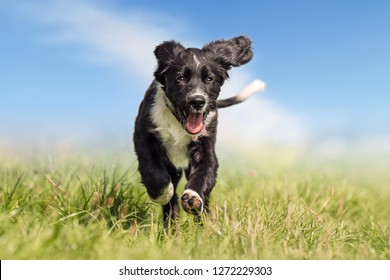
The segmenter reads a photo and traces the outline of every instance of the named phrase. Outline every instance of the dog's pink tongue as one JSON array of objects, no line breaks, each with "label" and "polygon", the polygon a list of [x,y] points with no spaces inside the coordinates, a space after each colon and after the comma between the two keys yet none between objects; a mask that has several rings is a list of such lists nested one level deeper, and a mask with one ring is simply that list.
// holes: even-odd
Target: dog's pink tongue
[{"label": "dog's pink tongue", "polygon": [[203,114],[201,113],[190,113],[187,120],[186,124],[186,128],[188,132],[192,134],[196,134],[200,132],[202,130],[203,126]]}]

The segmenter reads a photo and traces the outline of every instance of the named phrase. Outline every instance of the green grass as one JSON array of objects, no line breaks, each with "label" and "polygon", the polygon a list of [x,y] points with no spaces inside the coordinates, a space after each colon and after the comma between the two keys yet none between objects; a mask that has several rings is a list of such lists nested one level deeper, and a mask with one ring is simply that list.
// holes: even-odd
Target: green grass
[{"label": "green grass", "polygon": [[[278,155],[249,160],[246,156],[220,156],[221,165],[218,183],[212,194],[211,213],[199,224],[183,211],[179,220],[174,228],[167,229],[161,221],[161,208],[149,202],[136,170],[136,163],[130,154],[118,157],[99,157],[74,154],[52,157],[38,156],[34,158],[0,155],[0,259],[390,259],[390,161],[346,160],[339,162],[329,162],[305,159],[298,160]],[[180,191],[184,185],[182,181]]]}]

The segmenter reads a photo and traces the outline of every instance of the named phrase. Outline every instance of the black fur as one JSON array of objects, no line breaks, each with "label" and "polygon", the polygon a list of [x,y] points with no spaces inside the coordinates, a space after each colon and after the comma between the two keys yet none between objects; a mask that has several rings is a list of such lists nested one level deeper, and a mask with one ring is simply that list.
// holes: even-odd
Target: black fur
[{"label": "black fur", "polygon": [[184,192],[180,199],[184,210],[197,215],[208,208],[210,194],[216,183],[218,164],[215,149],[217,126],[217,112],[218,104],[224,107],[241,102],[232,98],[225,100],[217,100],[223,83],[228,77],[228,71],[232,66],[237,67],[250,61],[253,55],[250,41],[247,37],[242,36],[227,40],[221,40],[209,43],[201,49],[195,48],[187,48],[174,41],[167,41],[157,46],[154,52],[158,63],[157,69],[154,73],[155,79],[147,91],[139,108],[139,112],[135,122],[134,141],[135,149],[139,163],[139,171],[144,185],[150,198],[163,205],[164,219],[176,217],[179,212],[179,198],[176,192],[177,185],[184,171],[187,181]]}]

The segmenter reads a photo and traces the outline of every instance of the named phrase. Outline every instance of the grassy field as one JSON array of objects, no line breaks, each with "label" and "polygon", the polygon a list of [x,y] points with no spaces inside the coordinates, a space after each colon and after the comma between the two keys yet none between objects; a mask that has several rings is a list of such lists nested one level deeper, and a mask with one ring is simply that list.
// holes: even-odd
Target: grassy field
[{"label": "grassy field", "polygon": [[136,164],[131,154],[118,156],[97,156],[61,153],[52,156],[18,157],[0,153],[0,259],[390,259],[390,161],[385,159],[379,160],[347,160],[330,162],[308,159],[296,159],[285,156],[259,157],[248,160],[247,156],[224,155],[220,156],[221,165],[218,183],[212,195],[211,212],[199,225],[183,210],[179,221],[174,228],[167,229],[161,221],[160,207],[148,201],[136,170]]}]

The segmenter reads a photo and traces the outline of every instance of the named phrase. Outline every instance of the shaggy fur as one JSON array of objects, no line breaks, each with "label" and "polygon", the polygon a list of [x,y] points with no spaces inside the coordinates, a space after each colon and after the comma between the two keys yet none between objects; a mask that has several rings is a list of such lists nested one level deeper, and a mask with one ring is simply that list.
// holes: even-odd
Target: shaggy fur
[{"label": "shaggy fur", "polygon": [[154,73],[155,79],[149,87],[139,108],[139,112],[135,122],[134,141],[135,149],[139,163],[139,171],[144,185],[151,200],[162,205],[165,220],[176,217],[179,212],[179,198],[176,192],[177,185],[184,171],[187,179],[187,183],[184,191],[180,198],[181,206],[186,212],[198,215],[208,208],[209,202],[209,196],[216,183],[218,163],[215,151],[218,112],[218,108],[226,107],[243,101],[256,91],[263,89],[265,84],[260,81],[256,81],[246,88],[237,96],[223,100],[217,100],[223,83],[228,77],[228,71],[232,66],[237,67],[250,61],[253,55],[250,41],[247,37],[242,36],[227,40],[218,40],[205,45],[202,49],[194,48],[187,48],[174,41],[167,41],[157,46],[154,52],[158,63],[157,69]]}]

